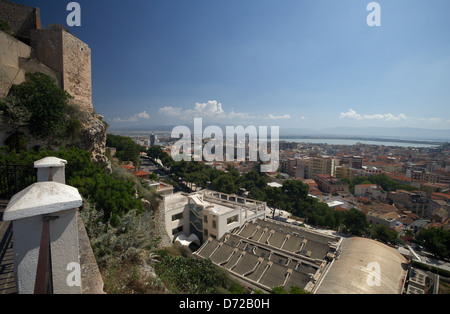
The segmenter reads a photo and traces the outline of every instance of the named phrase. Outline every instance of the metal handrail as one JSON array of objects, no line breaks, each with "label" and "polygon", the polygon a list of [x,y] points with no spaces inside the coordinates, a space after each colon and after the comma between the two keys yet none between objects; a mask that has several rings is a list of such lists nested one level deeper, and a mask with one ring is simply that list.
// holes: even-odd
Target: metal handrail
[{"label": "metal handrail", "polygon": [[2,164],[0,164],[0,197],[8,199],[18,192],[36,181],[36,170],[33,165]]}]

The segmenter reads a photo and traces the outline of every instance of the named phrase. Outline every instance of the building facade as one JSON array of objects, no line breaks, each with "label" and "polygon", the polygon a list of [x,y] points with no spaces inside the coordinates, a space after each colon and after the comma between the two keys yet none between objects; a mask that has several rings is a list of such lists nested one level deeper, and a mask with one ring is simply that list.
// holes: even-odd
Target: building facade
[{"label": "building facade", "polygon": [[186,237],[195,234],[201,242],[209,237],[218,239],[228,232],[243,225],[246,221],[252,221],[256,219],[265,219],[266,203],[232,195],[206,190],[194,193],[186,194],[181,192],[165,196],[164,200],[165,218],[165,226],[168,234],[172,241],[183,234]]}]

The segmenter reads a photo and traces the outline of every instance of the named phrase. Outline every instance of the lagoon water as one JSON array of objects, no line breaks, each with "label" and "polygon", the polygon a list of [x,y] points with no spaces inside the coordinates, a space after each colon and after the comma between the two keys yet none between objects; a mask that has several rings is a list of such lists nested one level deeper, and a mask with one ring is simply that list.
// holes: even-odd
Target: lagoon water
[{"label": "lagoon water", "polygon": [[326,144],[333,145],[355,145],[359,143],[371,145],[397,146],[402,147],[436,147],[440,145],[425,143],[416,143],[396,142],[395,140],[391,141],[386,140],[384,141],[376,141],[356,139],[312,139],[308,138],[300,139],[285,139],[281,138],[280,141],[292,142],[299,143]]}]

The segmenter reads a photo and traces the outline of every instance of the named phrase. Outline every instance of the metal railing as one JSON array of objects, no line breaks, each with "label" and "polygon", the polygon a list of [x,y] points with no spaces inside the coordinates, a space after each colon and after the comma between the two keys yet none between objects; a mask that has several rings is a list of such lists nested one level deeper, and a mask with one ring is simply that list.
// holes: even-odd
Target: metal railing
[{"label": "metal railing", "polygon": [[0,164],[0,198],[9,199],[16,194],[30,185],[36,182],[37,178],[37,171],[33,165],[22,165]]}]

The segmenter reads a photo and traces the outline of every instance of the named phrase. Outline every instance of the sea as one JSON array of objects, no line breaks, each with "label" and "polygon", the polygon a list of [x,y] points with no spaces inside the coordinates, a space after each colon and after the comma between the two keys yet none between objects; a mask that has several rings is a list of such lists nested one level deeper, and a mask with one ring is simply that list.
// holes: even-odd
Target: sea
[{"label": "sea", "polygon": [[441,146],[435,143],[420,143],[402,142],[398,142],[394,140],[391,141],[387,140],[379,141],[356,139],[339,139],[335,138],[329,139],[324,138],[316,139],[307,138],[299,139],[284,138],[280,138],[280,141],[300,143],[322,144],[335,145],[355,145],[358,143],[372,145],[396,146],[401,147],[406,147],[429,148]]}]

